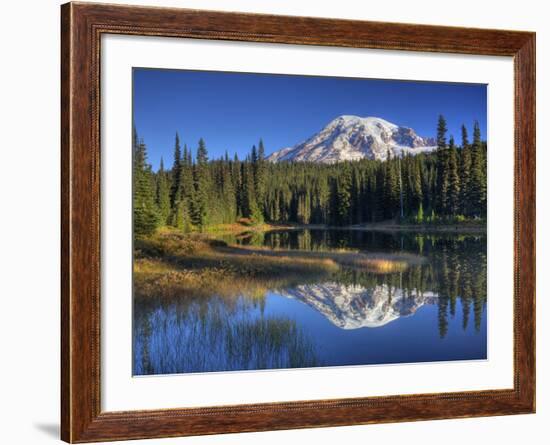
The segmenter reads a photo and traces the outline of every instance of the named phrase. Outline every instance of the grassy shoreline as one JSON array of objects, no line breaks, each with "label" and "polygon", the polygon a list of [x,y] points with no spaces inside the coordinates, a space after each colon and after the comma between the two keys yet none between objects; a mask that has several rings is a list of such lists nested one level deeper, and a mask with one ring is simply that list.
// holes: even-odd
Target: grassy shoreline
[{"label": "grassy shoreline", "polygon": [[266,232],[282,230],[342,230],[363,231],[408,232],[413,231],[427,233],[435,232],[440,233],[446,232],[451,233],[487,233],[486,222],[479,222],[469,221],[461,223],[444,224],[442,223],[426,224],[406,223],[399,223],[391,221],[384,222],[343,226],[333,226],[322,224],[273,224],[267,223],[257,224],[237,222],[230,224],[222,224],[206,227],[204,233],[216,235],[221,235],[238,234],[248,232]]},{"label": "grassy shoreline", "polygon": [[291,259],[284,255],[275,256],[244,254],[236,248],[216,239],[210,234],[179,234],[166,232],[136,240],[136,249],[134,255],[134,272],[135,294],[138,299],[153,297],[170,298],[182,295],[200,297],[215,295],[223,297],[231,297],[241,294],[245,294],[251,297],[262,297],[267,290],[286,286],[299,281],[311,279],[313,281],[338,270],[338,265],[330,259],[301,257]]},{"label": "grassy shoreline", "polygon": [[136,239],[134,257],[134,272],[135,294],[138,299],[151,297],[172,298],[183,295],[199,297],[214,295],[229,297],[245,294],[252,297],[262,297],[269,290],[284,288],[309,281],[315,282],[321,279],[329,279],[332,274],[344,268],[353,268],[381,274],[405,270],[409,265],[421,263],[424,259],[413,254],[364,253],[346,249],[326,251],[313,251],[282,249],[271,249],[261,246],[241,246],[220,241],[211,233],[182,234],[166,228],[153,236]]}]

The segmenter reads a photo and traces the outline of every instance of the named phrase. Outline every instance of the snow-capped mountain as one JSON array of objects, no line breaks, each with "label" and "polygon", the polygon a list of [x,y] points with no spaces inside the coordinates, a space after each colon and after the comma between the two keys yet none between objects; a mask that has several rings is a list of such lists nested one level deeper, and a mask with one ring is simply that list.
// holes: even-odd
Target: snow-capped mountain
[{"label": "snow-capped mountain", "polygon": [[271,154],[267,159],[273,162],[282,161],[303,161],[327,163],[349,160],[359,160],[365,158],[379,160],[386,160],[389,152],[390,157],[400,156],[404,154],[416,154],[433,150],[437,147],[434,139],[418,136],[413,129],[396,125],[378,117],[361,117],[344,115],[333,120],[318,133],[301,143],[292,147],[284,148]]},{"label": "snow-capped mountain", "polygon": [[344,285],[334,282],[328,282],[323,284],[309,285],[301,285],[282,293],[285,297],[299,300],[317,310],[335,325],[343,329],[374,328],[383,326],[401,317],[411,316],[421,307],[426,304],[437,304],[438,295],[432,292],[426,292],[422,293],[414,292],[407,294],[401,289],[384,285],[378,285],[370,289],[357,285]]}]

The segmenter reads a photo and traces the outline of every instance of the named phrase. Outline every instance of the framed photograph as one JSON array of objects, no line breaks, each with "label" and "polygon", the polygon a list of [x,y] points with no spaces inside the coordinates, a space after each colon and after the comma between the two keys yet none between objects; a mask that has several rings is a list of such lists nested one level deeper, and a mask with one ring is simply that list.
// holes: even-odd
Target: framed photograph
[{"label": "framed photograph", "polygon": [[535,412],[535,33],[96,4],[68,3],[62,6],[62,340],[62,439],[70,443],[451,418],[531,413]]}]

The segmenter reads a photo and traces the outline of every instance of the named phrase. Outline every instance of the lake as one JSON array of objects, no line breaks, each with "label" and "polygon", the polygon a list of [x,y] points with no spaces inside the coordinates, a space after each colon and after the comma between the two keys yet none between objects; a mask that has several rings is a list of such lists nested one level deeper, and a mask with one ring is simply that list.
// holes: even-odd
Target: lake
[{"label": "lake", "polygon": [[[427,233],[348,230],[305,229],[247,233],[218,238],[242,249],[243,254],[249,254],[246,246],[254,246],[278,253],[288,250],[320,255],[345,252],[359,253],[391,260],[396,254],[408,260],[397,267],[375,269],[343,264],[318,276],[278,277],[277,285],[270,281],[268,287],[229,297],[213,294],[206,297],[181,294],[169,299],[154,298],[134,303],[133,375],[357,365],[487,359],[486,266],[486,237],[484,233]],[[255,262],[255,256],[250,254],[250,261]]]}]

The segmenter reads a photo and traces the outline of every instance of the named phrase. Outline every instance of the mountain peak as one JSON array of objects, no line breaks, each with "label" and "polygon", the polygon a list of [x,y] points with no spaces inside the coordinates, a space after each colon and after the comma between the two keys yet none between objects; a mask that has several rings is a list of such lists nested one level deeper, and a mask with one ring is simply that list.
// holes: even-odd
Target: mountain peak
[{"label": "mountain peak", "polygon": [[405,154],[416,154],[432,150],[436,148],[434,139],[418,136],[413,129],[397,125],[379,117],[363,117],[351,115],[341,115],[329,122],[322,130],[305,141],[292,147],[288,147],[273,153],[267,159],[273,162],[282,161],[304,161],[326,163],[333,163],[341,161],[366,159],[386,160],[388,156],[393,157]]},{"label": "mountain peak", "polygon": [[362,117],[354,115],[341,115],[331,121],[327,126],[333,124],[342,124],[347,125],[351,124],[354,125],[359,124],[380,125],[388,127],[396,127],[398,126],[386,120],[379,117],[372,116]]}]

